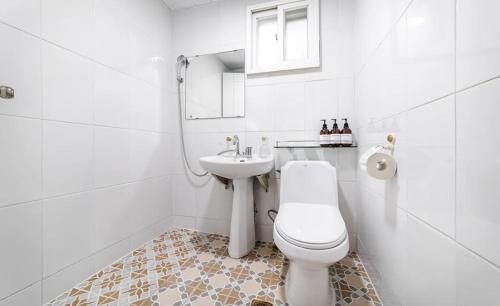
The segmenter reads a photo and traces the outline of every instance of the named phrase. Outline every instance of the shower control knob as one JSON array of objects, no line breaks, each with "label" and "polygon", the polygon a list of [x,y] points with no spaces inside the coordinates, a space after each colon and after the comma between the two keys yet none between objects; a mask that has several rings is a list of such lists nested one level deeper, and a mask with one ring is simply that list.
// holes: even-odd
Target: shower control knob
[{"label": "shower control knob", "polygon": [[253,148],[251,147],[246,147],[245,152],[244,156],[245,155],[247,157],[252,157],[252,152]]},{"label": "shower control knob", "polygon": [[15,92],[13,88],[6,86],[0,86],[0,98],[7,99],[13,99],[15,96]]}]

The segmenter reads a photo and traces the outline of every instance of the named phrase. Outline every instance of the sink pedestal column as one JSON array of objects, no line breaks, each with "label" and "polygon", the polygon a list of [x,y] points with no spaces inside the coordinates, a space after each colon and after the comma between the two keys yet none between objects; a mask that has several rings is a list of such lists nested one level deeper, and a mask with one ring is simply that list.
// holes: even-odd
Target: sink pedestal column
[{"label": "sink pedestal column", "polygon": [[253,177],[249,178],[233,179],[234,190],[231,222],[230,237],[228,249],[229,256],[233,258],[240,258],[248,254],[255,246],[255,235],[254,212],[253,183]]}]

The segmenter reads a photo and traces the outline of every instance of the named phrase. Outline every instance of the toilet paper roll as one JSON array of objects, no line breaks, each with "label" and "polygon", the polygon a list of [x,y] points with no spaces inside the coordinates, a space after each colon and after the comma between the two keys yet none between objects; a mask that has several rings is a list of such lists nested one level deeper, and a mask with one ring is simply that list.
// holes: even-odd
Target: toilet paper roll
[{"label": "toilet paper roll", "polygon": [[360,159],[360,168],[365,171],[371,176],[377,179],[384,180],[391,178],[396,174],[397,168],[397,163],[390,151],[381,146],[377,146],[368,150]]},{"label": "toilet paper roll", "polygon": [[375,146],[366,151],[361,157],[359,162],[360,166],[360,167],[363,171],[367,171],[367,165],[369,157],[376,153],[380,152],[384,149],[383,148],[382,146]]}]

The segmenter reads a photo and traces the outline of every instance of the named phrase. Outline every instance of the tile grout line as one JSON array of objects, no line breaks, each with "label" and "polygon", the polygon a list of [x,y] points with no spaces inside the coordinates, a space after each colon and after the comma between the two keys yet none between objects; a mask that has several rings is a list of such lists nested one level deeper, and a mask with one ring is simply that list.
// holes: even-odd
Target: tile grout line
[{"label": "tile grout line", "polygon": [[[44,242],[45,234],[44,230],[46,221],[45,214],[45,201],[40,199],[41,213],[41,229],[40,234],[41,244],[41,265],[40,269],[41,273],[41,297],[40,304],[43,304],[45,286],[44,283],[44,276],[45,270],[44,266],[45,258],[45,246]],[[41,180],[40,184],[41,186],[40,195],[43,199],[44,189],[45,189],[44,178],[45,173],[43,165],[44,165],[45,152],[44,148],[45,140],[44,142],[45,132],[45,125],[43,120],[40,120],[41,130],[41,159],[40,163],[41,173]],[[40,113],[40,117],[43,117],[44,111],[45,102],[44,87],[44,77],[43,72],[44,68],[43,55],[43,47],[40,43],[39,55],[40,61],[40,93],[41,95],[40,100],[41,108]],[[41,19],[42,11],[42,5],[40,5],[40,31],[42,31],[42,24]]]},{"label": "tile grout line", "polygon": [[18,118],[22,119],[33,120],[37,120],[45,122],[51,122],[68,124],[84,126],[108,128],[112,129],[132,131],[139,132],[146,132],[152,134],[157,134],[161,135],[168,134],[175,134],[171,131],[162,131],[149,129],[128,127],[109,125],[92,122],[80,122],[48,118],[43,118],[43,114],[39,117],[34,116],[13,114],[4,113],[0,113],[0,117]]},{"label": "tile grout line", "polygon": [[[457,241],[457,230],[458,228],[457,223],[458,217],[457,213],[458,209],[457,184],[457,168],[458,163],[457,159],[458,145],[458,134],[457,130],[458,126],[457,122],[458,120],[457,113],[457,94],[455,94],[454,97],[454,152],[454,214],[454,240]],[[458,1],[456,0],[454,2],[455,15],[454,18],[454,66],[454,89],[457,93],[457,47],[458,28],[457,26],[458,22],[457,17],[458,19]]]}]

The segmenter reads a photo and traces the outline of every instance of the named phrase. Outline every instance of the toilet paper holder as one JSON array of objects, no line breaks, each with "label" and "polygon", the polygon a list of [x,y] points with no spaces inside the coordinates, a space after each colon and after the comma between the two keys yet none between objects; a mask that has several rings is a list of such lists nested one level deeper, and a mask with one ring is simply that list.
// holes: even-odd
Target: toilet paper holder
[{"label": "toilet paper holder", "polygon": [[[388,143],[384,146],[384,149],[389,150],[393,155],[395,141],[396,139],[394,135],[392,134],[388,134],[386,138],[386,139]],[[382,159],[382,160],[377,162],[376,165],[376,169],[380,171],[382,171],[386,170],[387,166],[387,162],[386,159]]]},{"label": "toilet paper holder", "polygon": [[395,146],[396,139],[395,135],[391,134],[388,134],[386,138],[388,144],[386,144],[385,148],[389,150],[393,153],[394,149],[394,144]]},{"label": "toilet paper holder", "polygon": [[392,133],[386,136],[387,144],[376,146],[367,151],[360,159],[360,165],[362,170],[367,171],[369,175],[373,177],[381,180],[385,180],[389,179],[395,175],[397,170],[397,163],[393,155],[396,138]]}]

